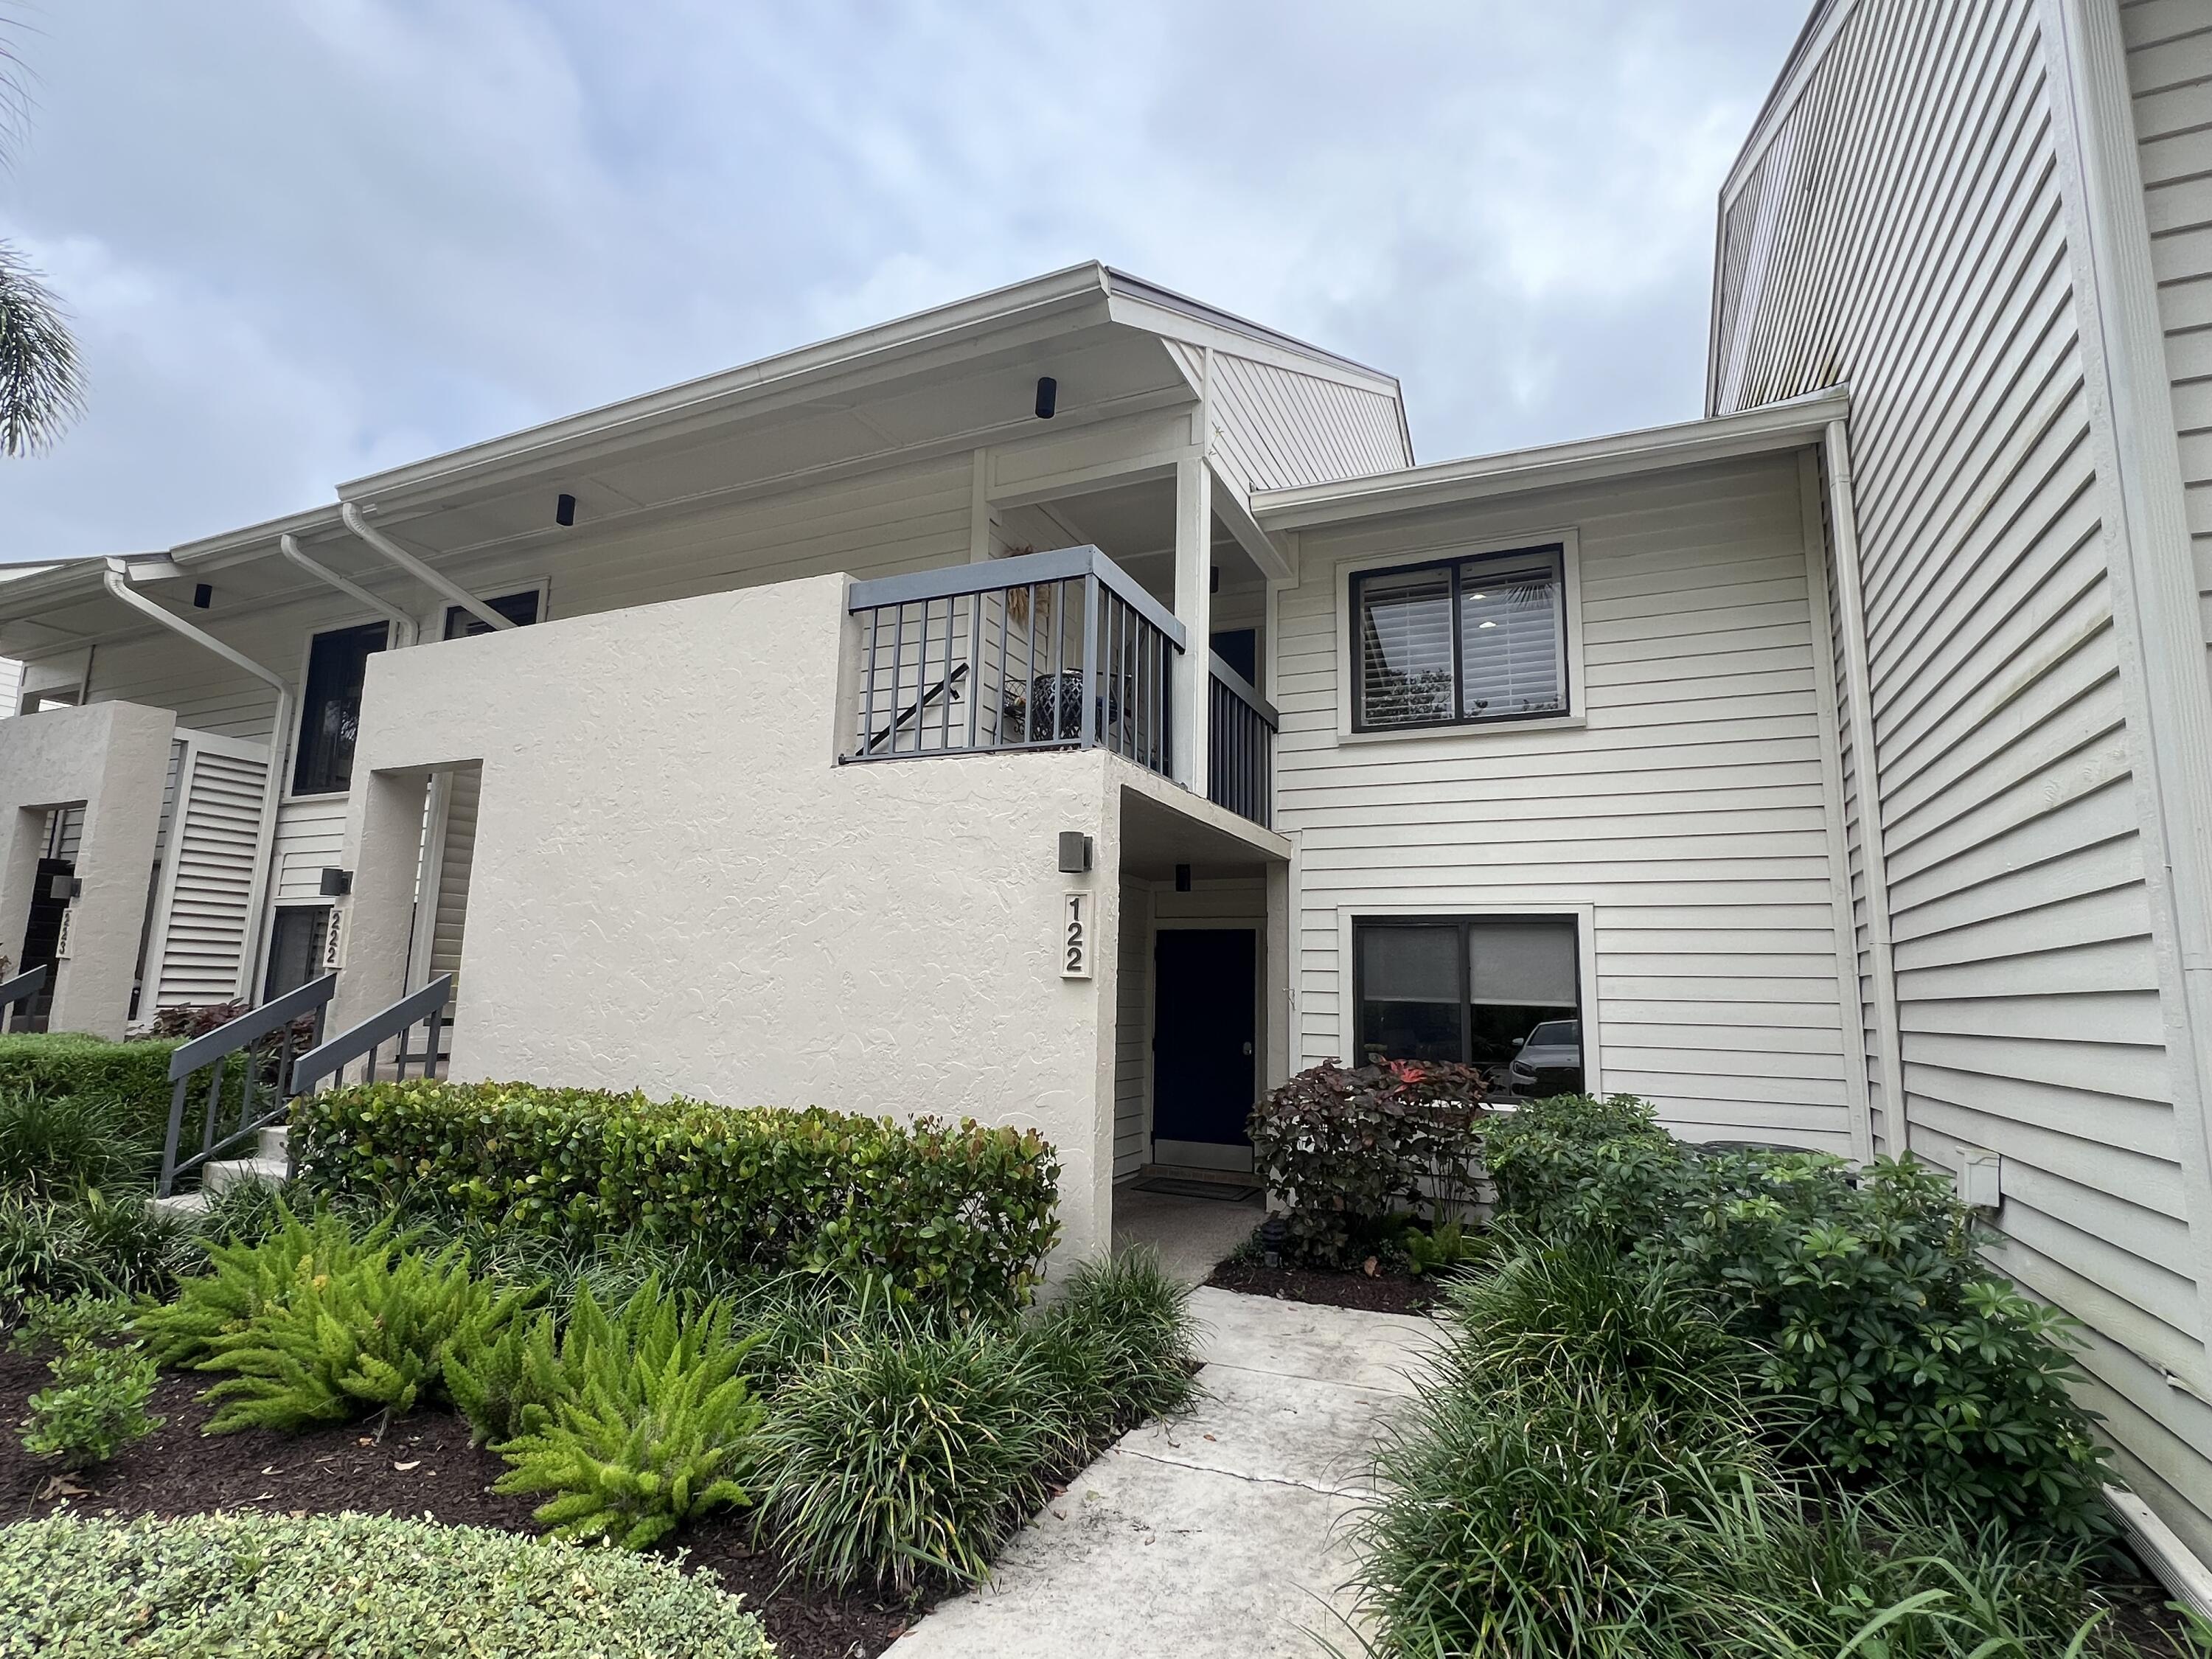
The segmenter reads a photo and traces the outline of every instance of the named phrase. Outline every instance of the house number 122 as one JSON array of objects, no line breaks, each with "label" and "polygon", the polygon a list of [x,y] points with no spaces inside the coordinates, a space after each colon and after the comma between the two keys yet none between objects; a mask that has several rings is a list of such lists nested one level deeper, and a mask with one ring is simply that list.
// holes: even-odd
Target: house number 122
[{"label": "house number 122", "polygon": [[1091,957],[1091,894],[1086,891],[1070,890],[1064,894],[1060,945],[1061,978],[1085,979],[1092,977]]}]

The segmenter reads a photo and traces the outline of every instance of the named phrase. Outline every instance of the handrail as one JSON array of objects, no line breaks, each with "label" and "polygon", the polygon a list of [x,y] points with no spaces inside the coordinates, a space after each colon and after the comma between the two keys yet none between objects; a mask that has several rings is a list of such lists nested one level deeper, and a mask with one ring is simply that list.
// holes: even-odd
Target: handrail
[{"label": "handrail", "polygon": [[362,1058],[369,1060],[368,1081],[374,1081],[377,1048],[393,1036],[402,1039],[397,1062],[399,1077],[404,1079],[410,1054],[405,1037],[413,1026],[427,1019],[429,1023],[428,1043],[421,1060],[423,1077],[431,1075],[436,1067],[441,1015],[450,996],[454,976],[448,972],[345,1031],[324,1042],[298,1058],[292,1067],[287,1095],[294,1097],[307,1093],[325,1079],[339,1075],[346,1065]]},{"label": "handrail", "polygon": [[1209,652],[1210,669],[1212,677],[1233,695],[1253,709],[1271,730],[1279,730],[1279,719],[1274,706],[1260,694],[1254,686],[1216,653]]},{"label": "handrail", "polygon": [[[276,1123],[286,1113],[295,1058],[293,1028],[302,1017],[312,1019],[310,1046],[319,1041],[323,1014],[335,991],[337,975],[333,971],[287,993],[180,1046],[173,1053],[168,1074],[173,1089],[155,1195],[168,1198],[179,1176],[215,1160],[219,1155]],[[188,1088],[195,1073],[210,1067],[197,1152],[179,1156]],[[230,1129],[217,1133],[228,1089],[231,1055],[245,1054],[237,1084],[237,1112]],[[258,1052],[258,1045],[275,1036],[275,1074],[264,1080],[259,1076],[267,1056]],[[257,1111],[257,1085],[266,1091]]]},{"label": "handrail", "polygon": [[1187,650],[1187,632],[1182,623],[1095,545],[1085,545],[921,571],[853,583],[847,608],[853,613],[882,607],[1078,579],[1091,574],[1167,637],[1176,651]]},{"label": "handrail", "polygon": [[197,1038],[182,1044],[173,1052],[168,1076],[173,1083],[227,1054],[232,1053],[330,1002],[334,992],[337,975],[332,971],[276,998]]},{"label": "handrail", "polygon": [[8,1012],[21,1002],[27,1002],[46,988],[46,977],[53,969],[40,962],[35,969],[27,969],[11,980],[0,980],[0,1030],[7,1030]]}]

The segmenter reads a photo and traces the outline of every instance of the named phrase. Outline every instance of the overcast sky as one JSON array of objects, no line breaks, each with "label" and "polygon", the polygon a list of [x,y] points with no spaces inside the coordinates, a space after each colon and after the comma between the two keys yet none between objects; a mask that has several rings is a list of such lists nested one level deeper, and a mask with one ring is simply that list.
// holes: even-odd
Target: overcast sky
[{"label": "overcast sky", "polygon": [[47,457],[0,462],[0,559],[156,549],[330,500],[335,482],[1094,257],[1399,374],[1422,461],[1694,416],[1699,411],[1715,191],[1802,17],[1802,0],[1113,0],[1113,3],[742,3],[710,0],[0,0],[21,19],[37,108],[11,175],[0,179],[0,234],[27,249],[71,306],[92,378],[92,414]]}]

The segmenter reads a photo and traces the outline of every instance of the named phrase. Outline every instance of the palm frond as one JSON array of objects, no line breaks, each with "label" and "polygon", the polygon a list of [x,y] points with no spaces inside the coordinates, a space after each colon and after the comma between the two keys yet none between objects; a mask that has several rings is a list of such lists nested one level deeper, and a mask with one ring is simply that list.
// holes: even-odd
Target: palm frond
[{"label": "palm frond", "polygon": [[58,301],[25,258],[13,246],[0,242],[0,453],[16,458],[45,450],[82,412],[86,389],[77,349]]}]

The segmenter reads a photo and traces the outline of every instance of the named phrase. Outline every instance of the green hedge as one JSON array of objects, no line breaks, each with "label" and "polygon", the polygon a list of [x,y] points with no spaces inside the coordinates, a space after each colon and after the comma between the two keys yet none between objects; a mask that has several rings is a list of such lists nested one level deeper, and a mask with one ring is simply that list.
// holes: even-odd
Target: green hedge
[{"label": "green hedge", "polygon": [[125,1125],[133,1134],[165,1134],[172,1096],[167,1068],[178,1042],[155,1040],[116,1042],[76,1033],[21,1033],[0,1035],[0,1093],[25,1088],[57,1095],[99,1095],[116,1103]]},{"label": "green hedge", "polygon": [[882,1279],[899,1293],[960,1309],[1020,1300],[1057,1237],[1055,1153],[1036,1133],[927,1119],[907,1124],[822,1109],[742,1109],[520,1084],[447,1084],[418,1080],[333,1090],[297,1103],[294,1144],[307,1184],[328,1196],[405,1206],[427,1200],[441,1212],[499,1225],[585,1240],[635,1229],[708,1251],[726,1262],[828,1270]]},{"label": "green hedge", "polygon": [[638,1659],[680,1653],[702,1659],[774,1659],[759,1623],[708,1578],[688,1577],[667,1559],[566,1546],[492,1530],[352,1514],[295,1519],[240,1511],[126,1524],[64,1516],[0,1527],[0,1656],[223,1655],[242,1659],[289,1659],[310,1653],[336,1659],[457,1659],[490,1654],[530,1654],[533,1659]]}]

